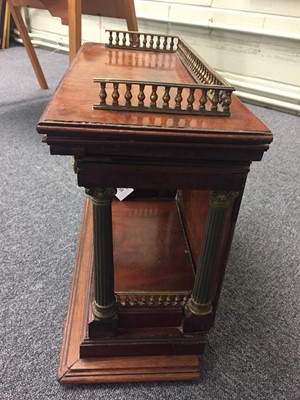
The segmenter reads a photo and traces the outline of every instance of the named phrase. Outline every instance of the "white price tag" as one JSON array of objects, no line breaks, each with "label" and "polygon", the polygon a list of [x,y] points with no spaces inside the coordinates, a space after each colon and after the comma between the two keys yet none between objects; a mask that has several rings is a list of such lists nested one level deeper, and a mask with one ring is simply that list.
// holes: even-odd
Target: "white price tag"
[{"label": "white price tag", "polygon": [[132,188],[117,188],[117,191],[116,196],[120,201],[124,200],[127,196],[133,192],[135,190]]}]

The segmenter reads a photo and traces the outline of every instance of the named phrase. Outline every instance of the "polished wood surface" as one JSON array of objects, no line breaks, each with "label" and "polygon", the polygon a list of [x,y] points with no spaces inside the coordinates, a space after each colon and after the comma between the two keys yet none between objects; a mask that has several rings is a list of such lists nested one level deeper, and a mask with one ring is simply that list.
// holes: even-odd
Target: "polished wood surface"
[{"label": "polished wood surface", "polygon": [[[37,130],[45,136],[45,142],[49,144],[52,154],[71,155],[76,156],[75,168],[78,176],[78,185],[88,187],[120,187],[180,189],[197,189],[242,190],[245,184],[251,161],[260,160],[264,152],[268,149],[272,136],[268,128],[262,123],[234,96],[230,117],[167,115],[99,110],[93,110],[92,106],[97,100],[99,93],[99,86],[92,81],[94,77],[120,76],[124,78],[129,78],[137,76],[141,79],[155,78],[175,80],[180,82],[193,80],[175,53],[166,55],[142,51],[108,49],[99,44],[88,43],[83,46],[75,62],[66,74],[38,124]],[[168,60],[164,69],[164,59],[167,55]]]},{"label": "polished wood surface", "polygon": [[[109,49],[100,44],[87,43],[83,46],[56,91],[39,122],[37,128],[50,148],[51,154],[72,155],[79,186],[84,186],[88,193],[105,188],[131,187],[137,190],[123,202],[114,201],[112,206],[113,250],[116,300],[113,306],[116,311],[112,319],[98,318],[94,311],[96,294],[93,289],[93,245],[90,201],[86,203],[62,348],[58,377],[62,383],[150,380],[199,379],[198,355],[203,354],[207,333],[213,325],[230,247],[244,189],[251,162],[260,160],[272,140],[271,132],[234,95],[230,117],[156,114],[101,110],[93,110],[93,104],[98,101],[99,86],[92,81],[97,76],[107,77],[172,80],[179,82],[194,81],[175,53],[164,55],[147,51]],[[105,255],[107,250],[100,240],[98,249]],[[126,359],[133,367],[126,371]],[[191,293],[180,299],[181,291]],[[101,224],[101,217],[95,222]],[[156,363],[162,367],[153,368]],[[120,366],[115,365],[120,358]],[[110,224],[106,217],[105,224]]]},{"label": "polished wood surface", "polygon": [[[52,154],[75,155],[77,159],[76,165],[79,185],[87,187],[103,187],[112,185],[118,187],[152,188],[163,187],[170,189],[184,188],[199,189],[243,189],[251,161],[261,159],[264,152],[268,149],[272,136],[268,128],[262,123],[233,95],[230,117],[166,115],[102,110],[93,110],[93,104],[98,101],[99,86],[92,81],[94,77],[120,76],[124,78],[138,77],[146,80],[150,78],[176,80],[180,82],[193,80],[175,53],[167,54],[169,61],[164,68],[162,58],[167,55],[142,51],[109,49],[99,44],[88,43],[83,46],[75,61],[62,81],[38,124],[37,130],[45,136],[45,142],[49,144]],[[93,157],[102,163],[100,170]],[[118,173],[121,166],[123,174]]]},{"label": "polished wood surface", "polygon": [[129,200],[121,202],[116,200],[113,205],[114,262],[115,272],[115,291],[188,291],[192,289],[194,278],[193,266],[191,260],[189,250],[181,224],[180,217],[175,200],[163,201],[162,200]]},{"label": "polished wood surface", "polygon": [[195,267],[197,266],[199,259],[201,247],[199,245],[203,239],[204,229],[208,211],[208,191],[190,190],[181,190],[178,194],[178,202],[183,220],[184,227],[187,235],[188,241],[191,251],[191,253]]},{"label": "polished wood surface", "polygon": [[[101,341],[93,347],[87,340],[87,321],[90,315],[90,299],[86,295],[91,284],[93,250],[92,249],[92,223],[91,202],[87,201],[85,205],[81,230],[72,283],[71,292],[66,320],[57,376],[58,380],[63,384],[80,383],[146,381],[198,380],[200,376],[200,370],[199,359],[197,355],[167,355],[165,350],[164,355],[153,355],[153,353],[172,345],[170,340],[165,341],[171,334],[167,329],[165,336],[161,331],[161,339],[152,344],[151,355],[145,356],[132,355],[113,357],[104,354],[105,347]],[[144,348],[151,339],[151,330],[146,332],[141,329],[139,347]],[[106,349],[111,347],[112,339],[106,339]],[[92,352],[93,357],[87,357],[89,348]],[[190,348],[196,349],[195,343],[191,342]],[[134,352],[134,346],[131,342],[130,352]],[[101,356],[97,355],[97,351],[100,347]],[[176,347],[180,348],[179,342]]]},{"label": "polished wood surface", "polygon": [[[98,101],[99,85],[94,83],[93,79],[97,77],[108,78],[121,77],[125,79],[155,80],[181,83],[194,81],[178,58],[175,54],[166,54],[128,50],[109,49],[100,44],[86,43],[78,55],[76,63],[72,65],[69,71],[61,83],[59,89],[43,116],[41,122],[56,124],[55,129],[59,131],[59,123],[63,121],[75,126],[76,122],[92,124],[91,129],[94,124],[105,129],[111,128],[111,135],[119,133],[115,124],[124,125],[124,130],[132,126],[140,128],[144,134],[151,128],[151,136],[158,140],[163,135],[162,128],[167,130],[170,140],[176,133],[176,139],[182,139],[185,135],[187,139],[199,137],[199,133],[214,133],[216,140],[221,139],[222,135],[226,137],[228,142],[248,141],[254,144],[264,144],[269,142],[271,138],[269,129],[252,114],[238,99],[234,96],[231,117],[227,118],[195,116],[180,116],[152,115],[140,113],[128,112],[119,113],[115,111],[99,110],[93,110],[92,105]],[[94,133],[86,126],[81,126],[87,129],[86,133]],[[98,139],[101,132],[97,131]],[[211,136],[205,138],[210,141]]]}]

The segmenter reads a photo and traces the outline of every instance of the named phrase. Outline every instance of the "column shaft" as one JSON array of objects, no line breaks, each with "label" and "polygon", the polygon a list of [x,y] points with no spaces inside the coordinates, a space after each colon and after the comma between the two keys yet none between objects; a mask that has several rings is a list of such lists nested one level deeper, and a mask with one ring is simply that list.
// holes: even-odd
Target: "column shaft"
[{"label": "column shaft", "polygon": [[96,318],[110,318],[115,316],[116,312],[114,290],[114,274],[113,251],[112,224],[112,218],[111,205],[113,197],[116,192],[116,189],[87,189],[86,193],[90,195],[93,205],[93,223],[94,245],[94,277],[95,299],[93,307],[93,312]]},{"label": "column shaft", "polygon": [[111,204],[97,205],[93,204],[93,220],[94,242],[94,262],[95,268],[94,272],[95,288],[95,300],[98,305],[104,307],[111,305],[114,301],[114,270],[112,248],[112,237],[111,214]]},{"label": "column shaft", "polygon": [[225,219],[228,207],[232,199],[238,196],[238,192],[209,192],[209,208],[202,245],[198,267],[196,273],[195,281],[192,293],[187,305],[187,311],[200,315],[209,314],[212,310],[212,292],[216,266],[216,259],[223,231]]},{"label": "column shaft", "polygon": [[195,282],[192,293],[192,297],[196,303],[203,304],[209,303],[210,299],[211,285],[214,275],[215,263],[220,240],[223,229],[226,213],[226,209],[222,208],[214,208],[210,207],[205,228],[204,239],[201,251],[200,260],[195,278]]}]

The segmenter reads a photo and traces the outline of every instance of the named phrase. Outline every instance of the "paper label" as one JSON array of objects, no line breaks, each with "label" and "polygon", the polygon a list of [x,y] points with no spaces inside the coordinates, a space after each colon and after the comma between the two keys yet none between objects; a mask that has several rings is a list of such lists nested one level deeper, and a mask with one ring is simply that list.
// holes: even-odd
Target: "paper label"
[{"label": "paper label", "polygon": [[117,188],[117,191],[116,196],[120,201],[124,200],[127,196],[133,192],[135,190],[132,188]]}]

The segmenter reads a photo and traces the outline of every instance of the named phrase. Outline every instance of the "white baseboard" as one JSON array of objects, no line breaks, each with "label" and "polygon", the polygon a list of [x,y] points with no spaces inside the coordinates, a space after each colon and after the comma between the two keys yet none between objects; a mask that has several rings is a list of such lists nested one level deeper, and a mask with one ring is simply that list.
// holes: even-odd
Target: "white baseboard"
[{"label": "white baseboard", "polygon": [[252,77],[229,73],[229,72],[218,70],[217,71],[236,88],[235,94],[239,97],[247,102],[265,106],[282,111],[298,115],[300,115],[300,89],[299,87]]}]

